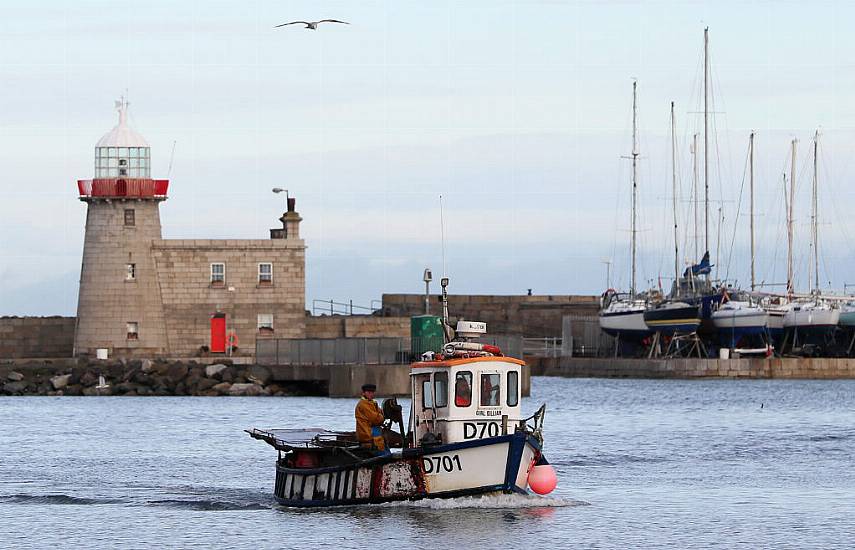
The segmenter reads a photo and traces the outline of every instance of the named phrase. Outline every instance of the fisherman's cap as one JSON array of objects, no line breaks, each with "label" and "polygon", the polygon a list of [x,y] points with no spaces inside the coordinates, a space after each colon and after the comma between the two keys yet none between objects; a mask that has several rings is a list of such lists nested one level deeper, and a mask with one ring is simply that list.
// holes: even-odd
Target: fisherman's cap
[{"label": "fisherman's cap", "polygon": [[376,391],[377,386],[374,384],[369,384],[371,383],[362,385],[362,391]]}]

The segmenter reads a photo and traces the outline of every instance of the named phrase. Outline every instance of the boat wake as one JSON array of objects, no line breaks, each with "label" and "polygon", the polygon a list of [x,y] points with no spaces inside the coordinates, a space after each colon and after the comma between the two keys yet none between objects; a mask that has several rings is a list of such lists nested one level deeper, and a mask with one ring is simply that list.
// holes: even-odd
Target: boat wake
[{"label": "boat wake", "polygon": [[211,500],[192,500],[170,499],[156,500],[147,502],[146,506],[155,506],[184,509],[198,511],[237,511],[268,510],[273,508],[274,504],[251,503],[243,503],[227,501]]},{"label": "boat wake", "polygon": [[18,494],[0,496],[0,503],[35,505],[93,505],[116,504],[124,501],[113,499],[85,498],[79,497],[75,497],[63,494],[33,495]]},{"label": "boat wake", "polygon": [[507,494],[491,494],[479,496],[465,497],[450,499],[426,499],[414,501],[402,501],[378,504],[382,507],[402,507],[436,509],[466,509],[470,508],[487,509],[555,508],[590,505],[587,502],[553,497],[544,497],[533,495]]}]

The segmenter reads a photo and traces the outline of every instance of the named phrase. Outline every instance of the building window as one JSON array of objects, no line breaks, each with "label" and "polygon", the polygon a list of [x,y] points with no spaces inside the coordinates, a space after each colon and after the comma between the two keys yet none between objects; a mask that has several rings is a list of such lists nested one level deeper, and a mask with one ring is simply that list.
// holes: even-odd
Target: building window
[{"label": "building window", "polygon": [[273,325],[273,313],[266,313],[264,314],[258,314],[257,319],[257,324],[259,333],[273,333],[274,330]]},{"label": "building window", "polygon": [[126,264],[127,269],[126,276],[126,280],[130,281],[135,279],[136,272],[135,265],[134,263],[130,263]]},{"label": "building window", "polygon": [[210,266],[210,282],[212,286],[224,286],[225,282],[225,263],[212,263]]},{"label": "building window", "polygon": [[272,263],[258,263],[258,283],[262,285],[268,285],[272,284],[273,280],[273,267]]},{"label": "building window", "polygon": [[124,226],[135,226],[135,209],[124,209]]},{"label": "building window", "polygon": [[127,340],[138,340],[138,322],[126,322]]}]

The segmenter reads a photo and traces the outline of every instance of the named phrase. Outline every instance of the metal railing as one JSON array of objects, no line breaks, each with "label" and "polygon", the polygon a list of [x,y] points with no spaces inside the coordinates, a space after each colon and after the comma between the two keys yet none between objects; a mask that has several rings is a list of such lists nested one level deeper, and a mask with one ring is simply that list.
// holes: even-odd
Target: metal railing
[{"label": "metal railing", "polygon": [[541,357],[558,357],[564,355],[562,345],[563,339],[559,337],[547,337],[543,338],[523,338],[523,350],[525,355]]},{"label": "metal railing", "polygon": [[97,178],[99,179],[81,180],[77,181],[80,197],[166,197],[168,189],[169,180],[157,180],[146,178]]},{"label": "metal railing", "polygon": [[[339,365],[354,364],[375,365],[408,363],[419,359],[419,354],[413,350],[432,351],[441,351],[442,341],[432,340],[423,348],[417,340],[414,347],[411,337],[357,337],[355,338],[326,338],[304,339],[266,338],[256,340],[256,361],[261,364],[278,365],[292,364],[303,365]],[[518,337],[497,335],[479,339],[478,342],[498,346],[506,356],[523,358],[522,338]]]},{"label": "metal railing", "polygon": [[257,339],[256,344],[256,361],[262,364],[340,365],[349,364],[363,364],[370,365],[407,363],[410,359],[410,338],[384,337],[373,338],[366,337],[362,338],[277,339]]},{"label": "metal railing", "polygon": [[312,316],[327,315],[345,315],[364,314],[371,314],[382,309],[382,302],[379,300],[372,300],[369,307],[354,304],[351,299],[347,303],[330,300],[324,300],[314,299],[312,302]]}]

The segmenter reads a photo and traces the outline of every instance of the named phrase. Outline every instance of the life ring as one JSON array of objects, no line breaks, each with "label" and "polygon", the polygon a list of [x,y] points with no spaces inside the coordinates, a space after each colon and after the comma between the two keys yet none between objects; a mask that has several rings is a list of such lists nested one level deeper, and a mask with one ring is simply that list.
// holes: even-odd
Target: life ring
[{"label": "life ring", "polygon": [[238,346],[239,341],[236,333],[233,329],[227,333],[226,341],[229,348],[236,349]]}]

